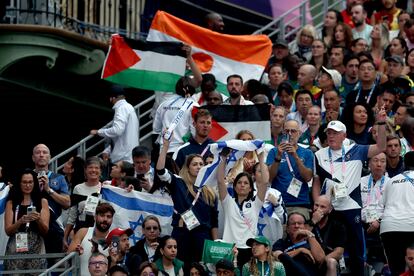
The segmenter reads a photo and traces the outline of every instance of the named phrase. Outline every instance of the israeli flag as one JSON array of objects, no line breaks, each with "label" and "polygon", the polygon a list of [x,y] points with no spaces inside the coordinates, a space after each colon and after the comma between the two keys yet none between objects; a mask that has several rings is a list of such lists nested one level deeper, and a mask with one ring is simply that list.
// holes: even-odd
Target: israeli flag
[{"label": "israeli flag", "polygon": [[203,167],[199,172],[194,186],[203,187],[204,185],[215,186],[217,185],[217,168],[219,164],[220,160],[219,154],[224,148],[228,148],[232,149],[231,155],[227,163],[225,172],[226,176],[230,169],[232,169],[234,165],[238,159],[242,158],[247,151],[253,151],[258,150],[258,154],[263,151],[265,143],[263,140],[255,140],[245,141],[233,139],[233,140],[224,141],[211,144],[206,148],[203,154],[208,150],[214,155],[214,159],[212,163],[208,165]]},{"label": "israeli flag", "polygon": [[112,229],[118,227],[123,229],[130,228],[134,231],[134,234],[130,236],[131,247],[133,245],[142,238],[142,223],[146,216],[153,215],[159,219],[162,230],[162,235],[170,235],[172,231],[172,226],[171,226],[173,211],[173,203],[171,198],[166,192],[162,195],[157,195],[136,191],[127,192],[123,189],[109,185],[104,185],[101,191],[102,195],[102,199],[108,201],[115,208],[115,213],[112,224]]}]

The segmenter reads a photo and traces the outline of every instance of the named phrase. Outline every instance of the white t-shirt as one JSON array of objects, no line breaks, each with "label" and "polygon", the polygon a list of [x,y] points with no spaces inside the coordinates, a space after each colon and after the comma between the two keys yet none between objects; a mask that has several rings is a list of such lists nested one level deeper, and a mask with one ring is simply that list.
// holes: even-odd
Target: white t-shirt
[{"label": "white t-shirt", "polygon": [[258,197],[254,197],[254,200],[243,201],[242,210],[240,210],[234,198],[233,199],[228,193],[222,202],[224,213],[224,226],[223,241],[230,243],[235,243],[238,248],[250,248],[246,245],[246,241],[250,238],[256,237],[257,233],[257,225],[260,211],[263,205],[263,203]]},{"label": "white t-shirt", "polygon": [[384,206],[384,211],[380,228],[380,233],[390,232],[394,231],[401,232],[414,232],[414,171],[406,171],[405,174],[409,177],[410,181],[402,174],[397,175],[387,181],[380,203]]}]

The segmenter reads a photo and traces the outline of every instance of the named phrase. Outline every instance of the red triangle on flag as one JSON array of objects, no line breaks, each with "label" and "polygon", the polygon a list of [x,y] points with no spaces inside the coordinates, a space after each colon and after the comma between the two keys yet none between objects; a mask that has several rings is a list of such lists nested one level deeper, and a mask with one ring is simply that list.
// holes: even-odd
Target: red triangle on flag
[{"label": "red triangle on flag", "polygon": [[[221,140],[219,139],[223,137],[229,132],[224,128],[217,122],[217,121],[212,118],[212,128],[210,132],[209,136],[212,140],[216,141]],[[192,115],[193,119],[199,108],[197,107],[193,107],[192,111]]]},{"label": "red triangle on flag", "polygon": [[142,59],[128,46],[128,45],[120,35],[116,34],[111,37],[111,45],[104,67],[102,78],[106,78],[122,71],[129,68],[134,65]]}]

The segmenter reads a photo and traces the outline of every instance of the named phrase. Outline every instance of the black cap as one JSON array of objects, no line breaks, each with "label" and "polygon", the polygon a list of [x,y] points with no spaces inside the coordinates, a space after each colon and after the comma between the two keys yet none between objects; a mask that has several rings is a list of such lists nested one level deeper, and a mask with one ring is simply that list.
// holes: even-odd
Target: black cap
[{"label": "black cap", "polygon": [[288,44],[286,40],[282,39],[277,39],[273,44],[273,48],[278,46],[282,46],[283,47],[288,48]]},{"label": "black cap", "polygon": [[226,259],[220,259],[216,264],[216,269],[226,269],[224,270],[234,271],[235,268],[233,264],[230,260]]},{"label": "black cap", "polygon": [[125,96],[125,91],[123,87],[119,85],[113,84],[110,88],[109,92],[108,93],[109,96],[112,97]]},{"label": "black cap", "polygon": [[115,272],[122,272],[127,274],[128,276],[129,274],[128,269],[125,265],[121,264],[116,264],[116,265],[111,267],[108,271],[108,275],[111,275]]},{"label": "black cap", "polygon": [[386,58],[386,60],[387,62],[392,61],[396,63],[399,63],[400,65],[404,65],[404,61],[403,60],[400,56],[396,55],[392,55],[392,56]]}]

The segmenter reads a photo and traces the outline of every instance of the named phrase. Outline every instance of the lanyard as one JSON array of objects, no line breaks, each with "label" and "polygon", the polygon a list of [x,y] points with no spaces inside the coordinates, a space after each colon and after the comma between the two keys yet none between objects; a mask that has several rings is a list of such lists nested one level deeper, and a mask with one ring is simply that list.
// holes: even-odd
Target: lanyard
[{"label": "lanyard", "polygon": [[[377,83],[375,82],[377,81],[375,81],[369,93],[367,98],[366,103],[369,103],[375,88]],[[362,83],[359,88],[357,96],[355,100],[355,102],[358,102],[362,89]]]},{"label": "lanyard", "polygon": [[[369,178],[367,190],[367,195],[366,206],[370,205],[371,201],[371,195],[374,188],[373,180],[372,173]],[[385,180],[385,178],[386,177],[382,176],[380,186],[378,190],[377,188],[376,195],[376,199],[378,200],[381,194]]]},{"label": "lanyard", "polygon": [[154,252],[150,257],[150,249],[149,251],[148,246],[145,240],[144,245],[144,249],[148,257],[149,262],[152,263],[154,259],[155,254],[155,250]]},{"label": "lanyard", "polygon": [[288,252],[301,246],[306,244],[308,242],[305,240],[303,241],[302,241],[291,246],[290,246],[284,250],[284,253]]},{"label": "lanyard", "polygon": [[[270,265],[266,262],[262,262],[262,272],[261,270],[262,276],[267,276],[269,275]],[[263,273],[264,268],[266,265],[267,263],[267,267],[265,272]],[[256,258],[256,266],[258,262],[258,261]]]},{"label": "lanyard", "polygon": [[[343,145],[342,147],[342,156],[341,160],[342,166],[342,181],[344,181],[346,168],[345,167],[345,149]],[[330,165],[330,171],[332,178],[333,180],[334,178],[334,167],[332,157],[332,152],[330,148],[328,148],[328,153]]]},{"label": "lanyard", "polygon": [[283,152],[285,158],[288,166],[289,170],[293,177],[295,177],[294,171],[292,165],[290,161],[289,156],[287,152]]}]

